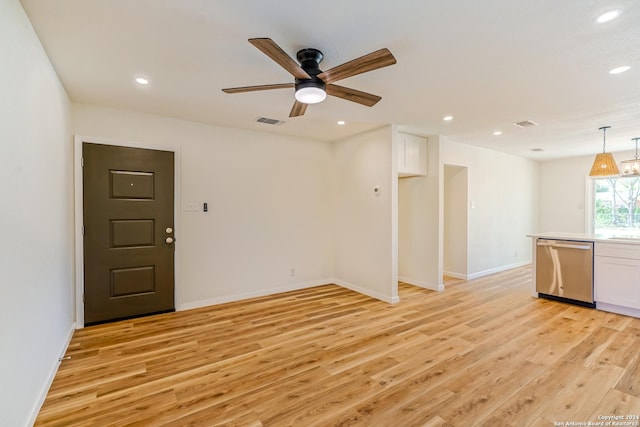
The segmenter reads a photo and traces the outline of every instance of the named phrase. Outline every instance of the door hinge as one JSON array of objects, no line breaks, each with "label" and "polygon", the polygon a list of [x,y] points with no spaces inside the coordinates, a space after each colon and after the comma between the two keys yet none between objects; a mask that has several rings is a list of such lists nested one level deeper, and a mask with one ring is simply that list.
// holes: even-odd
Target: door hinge
[{"label": "door hinge", "polygon": [[84,159],[85,158],[81,157],[81,167],[84,167]]},{"label": "door hinge", "polygon": [[85,233],[85,228],[86,227],[82,226],[82,234],[84,237]]},{"label": "door hinge", "polygon": [[85,302],[85,294],[82,295],[82,301],[84,305]]}]

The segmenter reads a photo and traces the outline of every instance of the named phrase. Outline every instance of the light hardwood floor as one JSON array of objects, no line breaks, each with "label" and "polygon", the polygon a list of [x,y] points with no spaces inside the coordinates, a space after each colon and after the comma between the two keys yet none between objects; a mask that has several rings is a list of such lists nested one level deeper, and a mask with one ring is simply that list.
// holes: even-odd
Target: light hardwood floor
[{"label": "light hardwood floor", "polygon": [[399,304],[392,305],[331,285],[205,308],[85,328],[76,332],[66,354],[72,359],[63,361],[35,424],[41,426],[160,426],[164,425],[243,426],[553,426],[568,422],[597,422],[599,416],[640,414],[640,320],[531,297],[529,266],[470,281],[447,280],[447,289],[441,294],[401,283]]}]

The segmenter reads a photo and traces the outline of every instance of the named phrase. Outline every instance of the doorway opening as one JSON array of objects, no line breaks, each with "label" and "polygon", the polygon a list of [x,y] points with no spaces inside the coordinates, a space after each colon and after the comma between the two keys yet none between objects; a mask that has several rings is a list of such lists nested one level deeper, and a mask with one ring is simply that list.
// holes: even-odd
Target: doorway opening
[{"label": "doorway opening", "polygon": [[443,260],[444,283],[451,283],[461,279],[466,280],[468,276],[468,210],[469,206],[468,197],[468,168],[454,165],[444,165],[444,212],[443,249],[444,253]]}]

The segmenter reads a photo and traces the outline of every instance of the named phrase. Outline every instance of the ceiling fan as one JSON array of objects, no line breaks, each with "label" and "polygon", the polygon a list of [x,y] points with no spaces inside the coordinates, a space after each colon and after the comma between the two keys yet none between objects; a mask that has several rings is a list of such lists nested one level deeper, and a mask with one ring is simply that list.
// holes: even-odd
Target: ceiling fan
[{"label": "ceiling fan", "polygon": [[237,93],[286,88],[295,88],[295,101],[289,117],[295,117],[304,115],[309,104],[322,102],[327,94],[371,107],[381,100],[379,96],[334,84],[333,82],[384,67],[395,64],[396,60],[389,50],[385,48],[378,50],[325,71],[320,70],[319,65],[323,58],[323,54],[319,49],[307,48],[298,51],[296,56],[299,64],[286,53],[270,38],[252,38],[247,40],[295,77],[295,83],[286,83],[221,89],[226,93]]}]

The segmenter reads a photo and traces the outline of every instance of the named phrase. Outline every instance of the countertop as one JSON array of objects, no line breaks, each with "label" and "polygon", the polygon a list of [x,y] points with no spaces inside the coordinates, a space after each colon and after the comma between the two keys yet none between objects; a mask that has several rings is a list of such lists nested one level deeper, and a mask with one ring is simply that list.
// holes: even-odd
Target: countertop
[{"label": "countertop", "polygon": [[530,234],[526,237],[553,239],[579,241],[583,241],[627,244],[631,244],[640,245],[640,236],[618,235],[613,236],[609,235],[586,233],[562,232],[545,232],[541,233]]}]

